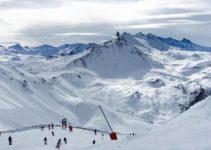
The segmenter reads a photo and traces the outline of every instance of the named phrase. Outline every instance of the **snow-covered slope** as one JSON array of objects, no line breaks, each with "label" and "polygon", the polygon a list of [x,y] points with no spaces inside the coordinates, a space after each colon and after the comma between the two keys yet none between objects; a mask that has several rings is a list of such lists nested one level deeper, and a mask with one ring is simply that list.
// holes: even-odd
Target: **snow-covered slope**
[{"label": "snow-covered slope", "polygon": [[93,70],[98,75],[102,77],[111,78],[123,78],[127,77],[142,78],[149,70],[163,67],[164,66],[151,56],[149,55],[141,49],[129,44],[128,42],[123,40],[124,39],[115,39],[106,43],[102,46],[96,46],[92,48],[91,48],[90,52],[76,60],[72,63],[68,64],[68,67],[72,68],[73,66],[80,67],[84,67],[90,70]]},{"label": "snow-covered slope", "polygon": [[149,133],[148,131],[145,135],[140,135],[142,131],[141,130],[142,128],[136,130],[140,132],[135,138],[124,139],[115,145],[109,144],[99,144],[98,147],[90,148],[96,150],[108,149],[123,150],[137,149],[150,150],[158,149],[167,150],[184,150],[189,149],[194,150],[192,149],[203,150],[210,149],[211,145],[210,139],[211,135],[210,131],[211,121],[210,112],[211,114],[211,96],[205,100],[197,104],[187,111],[173,119],[158,126],[153,127]]},{"label": "snow-covered slope", "polygon": [[[23,47],[18,45],[8,49],[1,47],[0,56],[0,130],[16,128],[33,125],[53,122],[58,123],[64,115],[74,125],[95,128],[102,130],[109,130],[99,110],[98,105],[102,105],[115,131],[127,133],[134,132],[139,134],[126,148],[140,141],[153,138],[147,134],[151,130],[150,134],[155,135],[155,138],[170,130],[175,130],[174,134],[184,132],[178,129],[177,125],[184,119],[188,125],[188,117],[184,115],[194,111],[194,114],[206,112],[195,108],[195,105],[203,104],[210,99],[211,91],[211,53],[199,51],[184,51],[184,49],[165,43],[156,37],[154,42],[141,33],[134,35],[127,33],[115,35],[112,39],[101,45],[94,44],[84,45],[81,44],[73,46],[69,45],[64,45],[58,48],[47,45],[34,48]],[[69,54],[74,49],[80,50],[80,53]],[[164,143],[169,138],[162,138],[160,144]],[[53,54],[57,56],[50,59],[45,59]],[[171,122],[174,122],[175,128],[171,128]],[[155,147],[148,147],[149,141],[145,147],[151,149]],[[28,53],[19,53],[19,51],[24,51]],[[140,126],[143,130],[139,131]],[[182,42],[188,42],[186,39]],[[61,52],[65,54],[60,56]],[[17,46],[20,50],[16,50]],[[168,48],[167,52],[164,48]],[[204,109],[209,109],[208,106]]]}]

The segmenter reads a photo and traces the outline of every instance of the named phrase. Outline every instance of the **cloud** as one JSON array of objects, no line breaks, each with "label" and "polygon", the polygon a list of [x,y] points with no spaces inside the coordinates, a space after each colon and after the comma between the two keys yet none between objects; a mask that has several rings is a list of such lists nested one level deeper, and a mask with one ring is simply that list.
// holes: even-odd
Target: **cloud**
[{"label": "cloud", "polygon": [[3,9],[11,9],[24,8],[33,9],[33,8],[35,9],[41,7],[48,7],[57,6],[61,4],[61,1],[57,0],[0,0],[0,8]]},{"label": "cloud", "polygon": [[102,34],[100,33],[96,33],[84,32],[86,33],[82,32],[67,32],[65,33],[56,33],[51,35],[54,36],[96,36]]},{"label": "cloud", "polygon": [[[101,40],[110,36],[117,30],[124,30],[130,32],[138,32],[139,30],[154,31],[156,30],[165,32],[169,27],[182,27],[181,32],[188,27],[194,27],[193,29],[199,28],[202,24],[207,27],[209,26],[209,21],[211,18],[211,0],[176,0],[172,1],[166,0],[0,0],[0,35],[5,35],[0,40],[1,41],[9,41],[14,40],[29,44],[33,43],[38,44],[43,42],[52,43],[56,43],[71,42],[70,39],[74,41],[92,41],[90,42]],[[94,36],[98,38],[93,38]]]}]

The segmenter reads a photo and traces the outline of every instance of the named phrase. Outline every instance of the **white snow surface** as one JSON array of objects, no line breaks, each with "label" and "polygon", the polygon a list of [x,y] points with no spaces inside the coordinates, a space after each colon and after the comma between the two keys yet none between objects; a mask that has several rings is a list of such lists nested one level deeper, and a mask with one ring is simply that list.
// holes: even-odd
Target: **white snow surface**
[{"label": "white snow surface", "polygon": [[[0,149],[32,150],[37,149],[54,149],[56,141],[66,135],[70,142],[66,145],[62,145],[62,149],[121,149],[125,150],[136,149],[150,150],[159,149],[173,150],[180,149],[211,149],[211,144],[209,140],[211,127],[210,113],[211,107],[211,80],[211,53],[199,51],[181,51],[180,49],[169,46],[167,51],[160,51],[160,47],[156,48],[157,43],[152,44],[143,39],[124,33],[120,38],[116,37],[102,45],[94,45],[85,51],[79,54],[47,58],[41,56],[21,54],[6,51],[4,47],[0,47],[0,131],[11,129],[15,129],[33,125],[53,123],[59,123],[63,117],[67,117],[68,121],[74,126],[93,128],[105,131],[110,131],[97,105],[102,106],[112,126],[113,130],[122,133],[127,133],[136,132],[136,136],[119,135],[121,140],[111,142],[107,136],[103,141],[100,135],[94,137],[92,132],[76,130],[73,133],[57,128],[55,138],[51,137],[49,131],[41,132],[38,129],[20,132],[10,133],[3,133],[0,139]],[[14,145],[9,147],[6,140],[10,134],[14,137]],[[48,146],[43,145],[43,140],[44,136],[48,136],[49,142]],[[93,138],[97,141],[96,145],[91,145]],[[29,142],[24,142],[27,138]]]}]

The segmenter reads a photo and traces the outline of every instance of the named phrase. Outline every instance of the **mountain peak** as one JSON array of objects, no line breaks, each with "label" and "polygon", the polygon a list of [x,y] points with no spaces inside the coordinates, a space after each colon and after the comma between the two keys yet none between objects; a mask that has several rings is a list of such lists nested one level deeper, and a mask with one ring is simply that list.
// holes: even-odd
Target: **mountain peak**
[{"label": "mountain peak", "polygon": [[157,36],[151,33],[148,33],[146,36],[149,38],[157,38]]},{"label": "mountain peak", "polygon": [[42,45],[37,47],[44,48],[54,48],[56,47],[46,44]]},{"label": "mountain peak", "polygon": [[9,49],[21,51],[25,49],[18,43],[17,44],[10,46]]},{"label": "mountain peak", "polygon": [[144,37],[146,35],[144,33],[140,32],[134,35],[137,37]]},{"label": "mountain peak", "polygon": [[184,38],[180,41],[186,43],[192,43],[192,41],[188,39]]}]

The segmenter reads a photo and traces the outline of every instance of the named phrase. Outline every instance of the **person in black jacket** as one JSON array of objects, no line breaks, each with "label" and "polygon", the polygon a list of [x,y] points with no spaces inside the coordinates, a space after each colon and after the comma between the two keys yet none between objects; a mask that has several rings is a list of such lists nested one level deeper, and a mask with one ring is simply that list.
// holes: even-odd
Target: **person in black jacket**
[{"label": "person in black jacket", "polygon": [[63,140],[65,144],[67,144],[67,140],[64,136]]},{"label": "person in black jacket", "polygon": [[55,133],[53,131],[51,132],[52,136],[55,136]]},{"label": "person in black jacket", "polygon": [[45,136],[44,140],[43,140],[45,145],[47,145],[47,138]]},{"label": "person in black jacket", "polygon": [[11,136],[10,135],[8,139],[9,145],[12,145],[13,140]]},{"label": "person in black jacket", "polygon": [[96,142],[94,139],[92,143],[93,143],[93,146]]},{"label": "person in black jacket", "polygon": [[61,144],[61,140],[60,138],[57,142],[56,147],[58,150],[60,148]]}]

